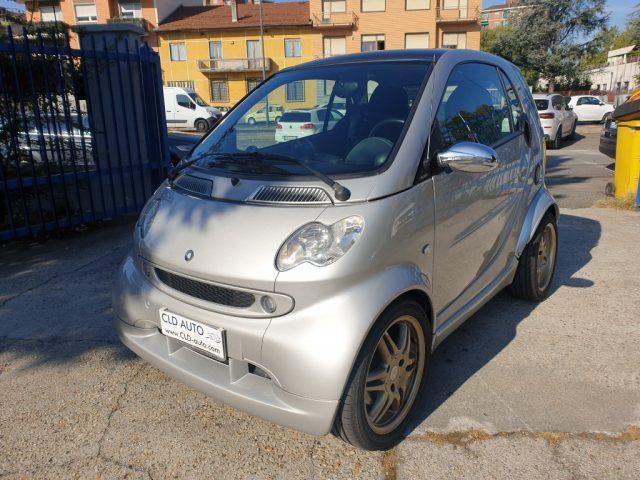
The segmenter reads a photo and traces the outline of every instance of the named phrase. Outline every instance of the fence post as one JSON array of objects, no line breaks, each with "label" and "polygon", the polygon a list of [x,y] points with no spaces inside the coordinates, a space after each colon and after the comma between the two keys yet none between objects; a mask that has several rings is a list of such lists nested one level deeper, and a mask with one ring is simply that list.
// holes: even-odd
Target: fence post
[{"label": "fence post", "polygon": [[[113,195],[109,197],[113,203],[109,209],[112,214],[137,211],[144,202],[148,192],[152,192],[157,181],[149,164],[155,163],[154,152],[162,138],[154,137],[149,138],[146,105],[149,101],[149,93],[143,88],[144,84],[138,77],[141,73],[135,67],[141,55],[136,46],[144,33],[144,29],[132,24],[97,24],[93,25],[78,25],[71,28],[77,33],[83,56],[94,57],[84,63],[88,68],[84,80],[91,120],[96,132],[94,141],[101,169],[107,169],[112,177],[103,187]],[[155,103],[161,100],[154,98]]]}]

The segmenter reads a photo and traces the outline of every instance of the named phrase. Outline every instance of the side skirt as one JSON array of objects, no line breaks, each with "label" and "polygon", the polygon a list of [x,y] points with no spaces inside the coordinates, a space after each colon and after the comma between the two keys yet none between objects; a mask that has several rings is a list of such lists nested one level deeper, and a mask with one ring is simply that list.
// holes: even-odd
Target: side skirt
[{"label": "side skirt", "polygon": [[452,315],[446,322],[439,326],[435,333],[433,338],[432,351],[448,336],[452,333],[462,324],[500,291],[512,282],[518,265],[518,260],[514,257],[506,268],[489,284],[457,312]]}]

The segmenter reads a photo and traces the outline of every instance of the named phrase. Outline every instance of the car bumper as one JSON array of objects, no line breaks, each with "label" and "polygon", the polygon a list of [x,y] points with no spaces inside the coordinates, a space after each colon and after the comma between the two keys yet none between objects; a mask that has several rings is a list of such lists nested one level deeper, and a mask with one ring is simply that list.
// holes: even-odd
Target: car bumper
[{"label": "car bumper", "polygon": [[185,384],[237,409],[287,427],[315,435],[324,435],[330,431],[337,406],[337,401],[325,401],[306,398],[291,394],[275,386],[271,380],[249,372],[248,363],[240,360],[230,359],[227,364],[209,358],[164,336],[157,328],[147,329],[135,327],[126,323],[120,319],[116,319],[116,328],[122,343],[146,361]]},{"label": "car bumper", "polygon": [[[133,258],[130,254],[120,267],[113,294],[116,329],[122,342],[139,356],[174,378],[230,406],[281,425],[315,435],[323,435],[330,432],[339,399],[319,399],[292,393],[282,388],[280,380],[290,383],[299,379],[278,378],[279,372],[272,373],[267,366],[261,365],[262,341],[271,319],[267,318],[246,318],[220,314],[185,303],[159,289],[141,272]],[[195,320],[211,324],[225,329],[226,337],[227,362],[220,362],[197,352],[179,341],[167,337],[160,332],[158,322],[160,308],[165,308]],[[311,359],[296,358],[299,354],[287,340],[277,353],[291,362],[312,362]],[[337,384],[343,385],[347,378],[340,374],[331,379]],[[291,351],[287,351],[286,345],[291,345]],[[325,370],[325,364],[316,367]],[[308,372],[308,376],[313,376],[315,372]]]}]

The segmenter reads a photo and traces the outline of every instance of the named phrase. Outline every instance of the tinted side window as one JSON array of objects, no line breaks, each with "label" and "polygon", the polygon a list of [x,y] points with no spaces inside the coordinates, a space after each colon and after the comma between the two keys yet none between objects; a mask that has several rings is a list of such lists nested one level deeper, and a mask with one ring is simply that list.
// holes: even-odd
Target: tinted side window
[{"label": "tinted side window", "polygon": [[440,137],[439,151],[456,143],[464,141],[473,141],[488,145],[493,144],[512,133],[509,106],[498,75],[497,68],[488,65],[470,63],[459,65],[454,68],[448,80],[443,98],[436,114],[435,127],[438,131],[434,135]]},{"label": "tinted side window", "polygon": [[510,106],[513,123],[513,128],[515,131],[519,131],[523,128],[524,112],[522,105],[513,85],[504,73],[505,72],[500,71],[500,75],[506,90],[506,96]]},{"label": "tinted side window", "polygon": [[557,95],[552,97],[552,104],[555,110],[561,110],[564,106],[564,101],[562,97]]}]

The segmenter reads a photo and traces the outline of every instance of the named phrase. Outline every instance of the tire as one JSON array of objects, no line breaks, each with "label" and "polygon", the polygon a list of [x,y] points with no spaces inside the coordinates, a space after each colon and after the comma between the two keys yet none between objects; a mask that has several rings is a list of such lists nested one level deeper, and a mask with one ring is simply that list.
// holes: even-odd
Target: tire
[{"label": "tire", "polygon": [[[555,217],[552,213],[547,212],[540,223],[533,238],[527,245],[521,255],[513,282],[508,288],[511,294],[516,297],[525,300],[538,302],[544,299],[548,293],[552,284],[557,262],[557,249],[558,243],[557,222]],[[549,253],[546,257],[545,267],[539,263],[543,260],[540,253],[541,243],[544,235],[547,228],[551,229],[553,238]],[[538,278],[538,267],[545,268],[544,282]],[[551,264],[548,266],[549,258],[551,258]],[[546,240],[545,244],[550,241]]]},{"label": "tire", "polygon": [[247,117],[247,123],[250,125],[254,125],[256,122],[254,118],[253,117],[249,117],[248,119]]},{"label": "tire", "polygon": [[550,141],[549,148],[555,150],[556,150],[561,148],[562,136],[562,127],[559,127],[556,134],[555,138],[551,143]]},{"label": "tire", "polygon": [[203,132],[207,131],[209,127],[207,121],[203,119],[199,119],[195,121],[194,125],[195,129],[199,132]]},{"label": "tire", "polygon": [[577,124],[577,120],[575,120],[570,133],[567,138],[571,140],[573,140],[575,139],[575,135]]},{"label": "tire", "polygon": [[[378,319],[368,335],[355,362],[340,403],[332,432],[355,447],[367,450],[386,450],[397,444],[402,438],[423,389],[424,375],[431,348],[431,331],[426,313],[419,304],[412,300],[404,300],[390,306]],[[414,354],[415,358],[411,360],[401,354],[404,348],[395,349],[392,345],[399,345],[403,343],[409,346],[407,355]],[[398,352],[387,360],[382,354],[383,350],[387,352]],[[411,331],[410,337],[402,336],[402,331]],[[393,344],[387,342],[387,338],[395,339]],[[372,390],[366,393],[367,382]],[[376,421],[376,413],[380,413],[380,420]],[[391,400],[386,411],[387,399]],[[391,335],[383,340],[383,334]],[[401,341],[408,337],[409,341]]]}]

